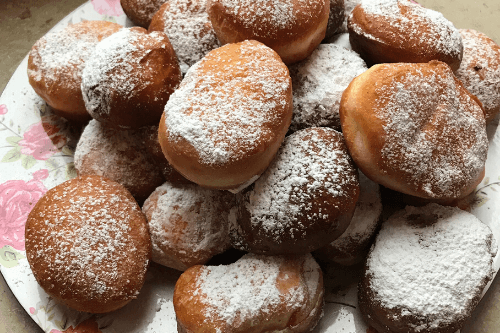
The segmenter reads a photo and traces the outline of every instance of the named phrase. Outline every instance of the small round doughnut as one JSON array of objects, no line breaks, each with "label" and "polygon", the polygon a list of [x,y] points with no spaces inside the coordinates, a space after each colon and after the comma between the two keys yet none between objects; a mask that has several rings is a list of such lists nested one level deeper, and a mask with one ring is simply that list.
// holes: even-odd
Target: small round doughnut
[{"label": "small round doughnut", "polygon": [[486,120],[488,122],[494,119],[496,115],[500,112],[500,46],[484,34],[474,30],[466,30],[462,29],[460,32],[464,46],[464,52],[462,62],[460,67],[454,74],[461,80],[465,87],[481,101],[484,108]]},{"label": "small round doughnut", "polygon": [[170,0],[162,6],[153,18],[149,27],[149,31],[160,31],[166,33],[177,55],[180,65],[181,71],[184,75],[192,65],[203,58],[208,52],[220,46],[220,44],[210,22],[206,8],[207,0]]},{"label": "small round doughnut", "polygon": [[85,107],[81,90],[82,72],[86,61],[92,53],[98,42],[121,29],[121,25],[105,21],[84,21],[79,23],[69,25],[60,31],[47,34],[36,42],[29,53],[28,64],[28,74],[29,82],[37,94],[41,96],[53,109],[54,113],[71,121],[85,122],[91,119]]},{"label": "small round doughnut", "polygon": [[211,22],[219,40],[223,44],[241,42],[245,40],[256,40],[261,42],[276,51],[287,65],[304,59],[316,48],[324,38],[329,18],[330,0],[256,0],[252,1],[242,0],[208,0],[207,9]]},{"label": "small round doughnut", "polygon": [[411,195],[444,203],[454,201],[470,194],[483,178],[488,145],[484,112],[478,99],[467,91],[453,73],[449,66],[439,61],[433,61],[422,64],[382,64],[374,66],[353,80],[343,94],[340,107],[340,118],[343,132],[350,154],[362,172],[372,180],[388,188]]},{"label": "small round doughnut", "polygon": [[160,32],[147,33],[145,29],[137,27],[122,29],[122,30],[99,43],[86,63],[82,76],[82,89],[83,97],[87,110],[91,116],[110,127],[134,129],[144,126],[158,124],[164,107],[171,93],[176,89],[182,78],[178,62],[174,51],[166,35]]},{"label": "small round doughnut", "polygon": [[207,188],[237,190],[250,184],[265,170],[275,155],[288,129],[292,114],[292,87],[288,70],[279,57],[273,50],[256,41],[246,41],[241,43],[226,45],[210,52],[189,70],[180,86],[172,95],[166,106],[159,128],[159,140],[166,158],[173,167],[186,178]]},{"label": "small round doughnut", "polygon": [[132,300],[136,298],[145,280],[146,272],[151,254],[151,244],[146,218],[132,196],[122,185],[99,176],[82,176],[65,182],[49,190],[37,203],[29,214],[26,224],[26,256],[34,276],[39,284],[47,294],[68,306],[79,311],[98,313],[110,312],[122,307]]},{"label": "small round doughnut", "polygon": [[345,18],[345,9],[344,0],[330,0],[330,9],[329,16],[325,38],[330,38],[339,32],[340,32]]},{"label": "small round doughnut", "polygon": [[423,207],[417,208],[409,206],[404,210],[397,212],[384,222],[366,261],[364,272],[358,288],[358,299],[359,307],[366,323],[381,333],[454,333],[461,328],[479,302],[484,289],[493,276],[494,270],[492,266],[497,247],[491,229],[473,215],[454,207],[444,207],[433,203]]},{"label": "small round doughnut", "polygon": [[144,203],[143,210],[147,218],[152,242],[152,260],[163,265],[182,271],[192,266],[205,263],[215,255],[219,254],[230,248],[228,229],[228,218],[230,209],[235,205],[234,195],[226,191],[221,191],[205,189],[194,184],[176,185],[166,182],[155,190]]},{"label": "small round doughnut", "polygon": [[355,53],[333,44],[320,44],[309,57],[301,62],[289,66],[293,92],[293,116],[289,131],[291,132],[310,127],[331,127],[340,131],[339,107],[342,94],[352,80],[357,76],[367,70],[365,62]]},{"label": "small round doughnut", "polygon": [[415,63],[420,63],[438,60],[446,63],[454,70],[458,69],[462,58],[463,46],[459,31],[440,13],[423,7],[409,0],[363,0],[352,12],[349,18],[348,29],[353,50],[360,54],[369,66],[380,63],[402,62]]},{"label": "small round doughnut", "polygon": [[147,29],[151,22],[153,17],[163,4],[170,0],[120,0],[121,7],[127,16],[134,24],[142,27]]},{"label": "small round doughnut", "polygon": [[140,204],[159,186],[165,181],[160,169],[149,155],[142,140],[142,130],[118,130],[107,127],[95,120],[91,120],[84,130],[76,147],[74,158],[74,164],[78,175],[98,175],[108,178],[121,184],[129,191]]},{"label": "small round doughnut", "polygon": [[266,171],[255,183],[253,188],[244,193],[238,207],[238,213],[230,215],[231,227],[230,235],[235,248],[254,253],[271,255],[282,254],[301,254],[310,252],[328,244],[340,236],[347,228],[353,215],[359,194],[358,172],[348,153],[342,134],[330,128],[311,127],[294,133],[286,138],[276,157]]},{"label": "small round doughnut", "polygon": [[178,327],[178,332],[189,333],[216,332],[247,333],[283,332],[292,333],[311,332],[316,325],[322,314],[324,292],[322,271],[310,254],[298,256],[263,256],[247,254],[233,264],[216,266],[193,266],[181,275],[175,286],[173,301]]},{"label": "small round doughnut", "polygon": [[354,265],[364,260],[378,228],[381,222],[382,208],[382,200],[379,185],[370,180],[363,174],[359,171],[360,195],[351,222],[343,234],[338,238],[329,244],[315,251],[314,256],[319,260],[326,262],[334,262],[343,265]]}]

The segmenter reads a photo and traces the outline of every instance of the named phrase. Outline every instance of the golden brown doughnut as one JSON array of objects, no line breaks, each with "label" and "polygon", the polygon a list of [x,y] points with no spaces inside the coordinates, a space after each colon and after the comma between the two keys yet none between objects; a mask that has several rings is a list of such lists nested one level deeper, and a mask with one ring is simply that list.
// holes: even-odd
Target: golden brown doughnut
[{"label": "golden brown doughnut", "polygon": [[181,79],[180,68],[174,51],[166,35],[161,32],[154,32],[148,33],[144,28],[135,27],[122,30],[99,43],[86,63],[82,76],[82,92],[87,110],[93,118],[111,127],[135,129],[144,126],[158,124],[164,107],[170,95],[177,87]]},{"label": "golden brown doughnut", "polygon": [[232,225],[230,236],[235,248],[255,253],[271,255],[282,254],[304,254],[325,246],[339,237],[350,224],[359,194],[359,186],[357,170],[347,151],[342,134],[330,128],[314,127],[295,132],[286,138],[276,157],[265,172],[243,196],[238,206],[238,212],[229,216]]},{"label": "golden brown doughnut", "polygon": [[439,201],[450,202],[466,196],[471,193],[484,177],[484,169],[488,147],[488,142],[483,110],[477,98],[468,92],[454,75],[450,67],[444,63],[437,61],[421,64],[383,64],[374,66],[353,80],[342,96],[340,108],[340,118],[343,132],[350,154],[362,172],[372,180],[394,190],[418,197]]},{"label": "golden brown doughnut", "polygon": [[142,27],[147,29],[149,26],[155,13],[158,11],[163,4],[170,0],[120,0],[121,7],[129,19],[135,24]]},{"label": "golden brown doughnut", "polygon": [[305,59],[324,38],[329,18],[330,0],[256,0],[252,1],[242,0],[208,0],[207,9],[211,22],[219,40],[223,44],[241,42],[245,40],[258,40],[277,52],[286,64],[290,64]]},{"label": "golden brown doughnut", "polygon": [[26,224],[26,256],[37,281],[47,294],[68,306],[79,311],[98,313],[110,312],[122,307],[132,300],[136,298],[145,280],[145,276],[151,254],[151,245],[146,219],[135,200],[123,186],[110,180],[97,176],[82,176],[65,182],[49,190],[37,203],[29,215]]},{"label": "golden brown doughnut", "polygon": [[129,191],[140,204],[159,186],[165,181],[159,166],[149,155],[143,142],[143,130],[119,130],[110,128],[95,120],[91,120],[84,130],[77,145],[74,157],[74,164],[78,175],[97,175],[108,178],[121,184]]},{"label": "golden brown doughnut", "polygon": [[29,82],[37,94],[41,96],[53,109],[54,113],[69,120],[79,122],[85,122],[91,119],[85,107],[81,90],[82,72],[86,61],[91,55],[98,42],[121,29],[121,25],[105,21],[85,21],[69,25],[63,30],[45,35],[34,44],[30,52],[28,60],[28,74]]},{"label": "golden brown doughnut", "polygon": [[236,189],[247,186],[257,178],[267,167],[276,153],[289,126],[292,114],[292,93],[291,80],[287,68],[273,50],[256,41],[247,41],[240,43],[226,45],[212,51],[189,70],[180,86],[172,95],[166,106],[159,128],[159,140],[164,154],[170,164],[186,178],[202,186],[217,189]]},{"label": "golden brown doughnut", "polygon": [[208,52],[220,46],[220,44],[210,22],[206,8],[207,0],[170,0],[162,6],[153,18],[149,27],[149,31],[160,31],[167,34],[179,60],[181,71],[184,75],[192,65],[203,58]]},{"label": "golden brown doughnut", "polygon": [[383,223],[369,254],[358,290],[358,303],[365,322],[381,333],[456,333],[469,317],[481,298],[482,292],[493,276],[493,259],[497,251],[496,243],[490,228],[473,215],[454,207],[444,207],[433,203],[423,207],[417,208],[409,206],[393,215]]},{"label": "golden brown doughnut", "polygon": [[355,7],[349,18],[348,27],[351,45],[354,51],[360,54],[369,66],[380,63],[398,62],[421,63],[437,60],[445,62],[454,70],[459,68],[462,57],[463,47],[459,31],[441,13],[423,7],[409,0],[365,0]]},{"label": "golden brown doughnut", "polygon": [[234,263],[226,266],[193,266],[181,275],[175,286],[173,303],[178,325],[178,332],[185,333],[220,332],[243,333],[254,333],[277,332],[295,333],[310,332],[316,325],[322,315],[323,301],[323,277],[321,269],[310,254],[298,256],[263,256],[247,254]]},{"label": "golden brown doughnut", "polygon": [[183,271],[192,266],[199,264],[204,264],[214,256],[221,253],[230,248],[228,229],[228,218],[230,209],[235,205],[235,199],[233,194],[226,191],[220,191],[203,188],[195,184],[176,185],[166,182],[155,190],[144,203],[143,210],[147,218],[152,242],[152,257],[153,261],[172,268]]},{"label": "golden brown doughnut", "polygon": [[460,32],[464,46],[464,53],[461,65],[455,74],[462,82],[466,88],[480,100],[484,108],[486,120],[488,122],[494,119],[496,115],[500,112],[500,46],[484,34],[474,30],[466,30],[462,29]]}]

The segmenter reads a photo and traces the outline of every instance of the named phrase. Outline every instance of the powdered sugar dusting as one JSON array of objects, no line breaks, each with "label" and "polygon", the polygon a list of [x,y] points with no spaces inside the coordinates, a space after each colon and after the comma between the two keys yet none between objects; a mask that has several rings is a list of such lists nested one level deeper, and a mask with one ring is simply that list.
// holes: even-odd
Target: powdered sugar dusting
[{"label": "powdered sugar dusting", "polygon": [[[148,237],[145,220],[143,225],[137,224],[137,218],[142,216],[138,205],[128,197],[117,193],[116,185],[101,178],[81,181],[79,177],[56,187],[59,193],[50,192],[51,198],[31,218],[38,218],[36,229],[28,232],[35,237],[28,240],[31,244],[29,254],[30,265],[43,263],[43,277],[50,277],[44,282],[45,286],[66,298],[71,298],[75,291],[80,295],[85,294],[89,299],[107,301],[111,296],[121,298],[127,294],[128,279],[132,279],[131,274],[138,274],[131,267],[141,267],[141,271],[144,275],[148,263],[146,250],[137,246],[142,245],[136,240],[142,237]],[[130,253],[138,254],[135,259]],[[136,289],[130,296],[135,297]]]},{"label": "powdered sugar dusting", "polygon": [[[91,120],[84,130],[76,147],[74,158],[75,167],[80,175],[87,175],[92,174],[102,176],[113,180],[123,185],[136,197],[139,193],[140,189],[152,187],[151,192],[164,181],[158,166],[154,164],[148,155],[142,140],[142,134],[141,130],[118,130],[104,126],[104,125],[96,120]],[[137,200],[144,200],[149,193],[142,198]]]},{"label": "powdered sugar dusting", "polygon": [[[251,1],[243,0],[214,0],[214,2],[218,2],[222,4],[228,13],[233,16],[238,17],[245,28],[252,28],[260,37],[265,36],[274,35],[280,30],[289,28],[295,24],[297,20],[297,12],[295,8],[302,7],[309,7],[314,6],[317,1],[309,0],[297,0],[293,1],[275,0],[255,0]],[[257,27],[264,24],[271,29],[265,31]]]},{"label": "powdered sugar dusting", "polygon": [[239,44],[237,53],[233,48],[234,44],[222,47],[211,52],[202,60],[191,67],[181,85],[171,96],[165,108],[165,119],[170,141],[175,142],[182,138],[191,144],[199,155],[201,162],[207,165],[218,165],[237,160],[251,153],[265,141],[276,137],[276,124],[282,124],[284,115],[288,112],[288,95],[291,88],[291,82],[286,66],[278,59],[273,51],[261,43],[247,41]]},{"label": "powdered sugar dusting", "polygon": [[[397,170],[404,173],[405,182],[414,190],[422,191],[432,198],[456,198],[463,194],[460,190],[477,180],[484,167],[488,146],[485,122],[481,108],[459,85],[449,66],[432,64],[434,65],[422,64],[402,64],[386,65],[385,69],[392,71],[390,83],[378,81],[374,89],[378,97],[373,111],[384,123],[385,143],[381,151],[384,165],[380,164],[383,171]],[[392,75],[398,67],[402,69],[397,75]],[[411,66],[411,70],[406,71],[407,66]]]},{"label": "powdered sugar dusting", "polygon": [[[35,66],[35,70],[28,70],[29,76],[36,81],[46,80],[48,85],[52,82],[57,82],[61,80],[74,89],[80,89],[81,77],[85,62],[90,56],[99,41],[97,33],[89,33],[84,30],[80,24],[68,25],[64,30],[47,34],[36,42],[31,51],[30,55]],[[116,27],[110,27],[111,30]]]},{"label": "powdered sugar dusting", "polygon": [[117,96],[127,99],[142,91],[143,87],[148,85],[148,78],[147,73],[139,69],[143,66],[141,61],[148,55],[151,50],[144,46],[146,40],[150,40],[165,41],[165,35],[155,32],[148,34],[142,32],[137,28],[128,28],[120,31],[101,41],[97,46],[87,62],[82,75],[82,88],[83,98],[88,112],[92,114],[103,115],[110,114],[110,109],[113,105],[112,100],[117,99]]},{"label": "powdered sugar dusting", "polygon": [[210,22],[206,8],[207,0],[170,0],[164,8],[161,16],[154,19],[161,20],[163,27],[163,31],[167,34],[179,60],[182,73],[185,74],[190,66],[200,60],[210,51],[220,46],[219,42]]},{"label": "powdered sugar dusting", "polygon": [[470,92],[479,98],[483,105],[488,119],[494,116],[494,114],[500,110],[500,47],[485,35],[479,32],[472,30],[460,30],[464,46],[464,52],[462,62],[459,69],[455,73]]},{"label": "powdered sugar dusting", "polygon": [[[167,266],[182,270],[196,264],[203,264],[216,254],[221,253],[230,247],[228,232],[228,221],[229,209],[234,203],[234,196],[228,192],[207,189],[194,185],[174,186],[168,182],[157,188],[153,194],[145,203],[143,209],[148,219],[153,248],[153,260]],[[177,263],[168,257],[175,257],[181,264]]]},{"label": "powdered sugar dusting", "polygon": [[365,62],[355,53],[333,44],[320,44],[316,50],[305,60],[289,67],[292,80],[294,112],[290,129],[292,131],[314,126],[328,126],[340,131],[339,107],[342,94],[352,80],[367,69]]},{"label": "powdered sugar dusting", "polygon": [[[382,16],[390,29],[384,30],[389,36],[391,40],[391,44],[400,49],[404,49],[411,45],[421,45],[421,48],[416,48],[414,52],[433,52],[429,50],[435,50],[441,54],[449,55],[455,58],[460,58],[462,51],[462,43],[459,31],[454,26],[450,21],[445,18],[441,13],[421,6],[408,0],[362,0],[360,4],[362,9],[367,16]],[[351,26],[357,33],[385,44],[376,33],[365,32],[354,20],[350,19]]]},{"label": "powdered sugar dusting", "polygon": [[204,267],[198,279],[199,292],[205,295],[204,302],[207,308],[205,316],[209,318],[216,317],[230,325],[237,322],[244,322],[256,318],[263,312],[272,318],[272,315],[282,311],[293,312],[299,309],[307,303],[309,299],[315,296],[320,280],[320,271],[319,267],[310,254],[295,260],[297,264],[295,274],[305,272],[303,277],[305,284],[298,284],[289,289],[284,293],[277,288],[280,272],[289,258],[280,256],[260,256],[248,253],[235,263],[227,266],[212,266]]},{"label": "powdered sugar dusting", "polygon": [[323,205],[319,198],[331,197],[348,202],[355,202],[352,186],[358,186],[358,179],[351,159],[348,154],[341,134],[332,129],[326,128],[311,128],[293,133],[287,137],[274,160],[266,171],[255,183],[255,187],[249,195],[249,199],[245,206],[251,216],[251,224],[259,228],[263,233],[278,241],[284,235],[305,234],[308,228],[301,223],[301,219],[309,220],[314,218],[329,219],[328,215],[320,210],[318,214],[312,209],[312,205]]},{"label": "powdered sugar dusting", "polygon": [[397,213],[384,223],[369,256],[367,263],[367,273],[370,279],[370,287],[374,293],[376,302],[380,302],[384,308],[401,310],[402,316],[410,316],[419,318],[426,317],[426,323],[419,329],[424,331],[432,327],[442,326],[467,316],[475,305],[482,290],[493,274],[492,259],[496,252],[496,246],[490,229],[471,214],[454,207],[443,207],[435,204],[431,204],[421,208],[409,207]]}]

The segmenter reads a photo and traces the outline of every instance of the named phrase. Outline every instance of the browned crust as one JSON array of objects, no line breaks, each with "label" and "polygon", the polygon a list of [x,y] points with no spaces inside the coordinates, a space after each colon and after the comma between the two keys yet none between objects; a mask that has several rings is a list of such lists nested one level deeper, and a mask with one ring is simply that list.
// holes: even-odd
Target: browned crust
[{"label": "browned crust", "polygon": [[330,4],[329,0],[322,0],[310,5],[311,7],[301,7],[299,1],[292,1],[294,6],[294,13],[296,19],[293,25],[278,29],[272,23],[267,17],[260,20],[250,27],[245,22],[246,17],[232,14],[224,7],[220,0],[208,0],[207,7],[207,11],[217,36],[221,44],[234,43],[240,42],[246,40],[256,40],[261,42],[276,51],[287,65],[304,59],[311,54],[320,42],[324,39],[329,18]]},{"label": "browned crust", "polygon": [[[88,122],[91,118],[87,111],[83,100],[81,88],[81,75],[76,66],[66,66],[57,70],[53,75],[57,75],[59,79],[55,81],[44,77],[39,81],[35,80],[33,73],[39,71],[42,65],[35,60],[40,48],[46,47],[43,38],[34,44],[30,52],[28,60],[28,76],[29,82],[37,94],[49,104],[53,109],[54,113],[71,121],[82,123]],[[81,36],[95,36],[99,41],[107,37],[123,28],[121,25],[106,21],[85,21],[71,25],[71,29],[76,29]],[[62,31],[58,33],[66,33]]]},{"label": "browned crust", "polygon": [[167,0],[120,0],[121,7],[129,19],[135,24],[142,27],[147,29],[150,24],[152,19],[154,15]]},{"label": "browned crust", "polygon": [[[395,26],[391,26],[391,18],[387,18],[383,16],[366,14],[361,6],[357,5],[352,12],[348,22],[348,29],[350,42],[353,50],[359,54],[366,61],[368,66],[381,63],[401,62],[414,63],[424,63],[433,60],[438,60],[446,63],[454,70],[458,69],[462,59],[463,51],[463,47],[460,48],[459,52],[450,54],[440,51],[434,43],[431,38],[409,38],[412,34],[417,33],[423,36],[431,34],[431,29],[425,24],[421,24],[413,31],[405,31]],[[411,15],[407,14],[407,10],[403,4],[399,3],[403,16],[412,19]],[[354,28],[354,24],[362,29],[363,33],[361,33]],[[377,40],[367,37],[367,34],[375,37]]]},{"label": "browned crust", "polygon": [[[34,276],[41,287],[51,296],[70,307],[79,311],[102,313],[113,311],[123,306],[135,298],[144,284],[146,271],[151,254],[151,244],[146,219],[139,207],[129,192],[119,184],[104,178],[96,176],[85,176],[75,178],[50,189],[38,202],[30,213],[26,225],[26,255]],[[98,264],[91,265],[82,271],[84,275],[88,270],[97,273],[104,270],[105,274],[116,274],[115,283],[99,296],[89,296],[89,281],[84,278],[76,280],[68,279],[65,273],[71,262],[60,264],[55,272],[52,265],[57,255],[70,256],[69,252],[60,253],[51,247],[56,248],[55,243],[47,238],[54,231],[46,225],[56,226],[59,232],[71,233],[76,230],[65,230],[64,219],[75,221],[79,218],[67,214],[65,208],[79,195],[86,197],[85,190],[90,187],[103,192],[107,197],[116,196],[120,200],[109,213],[109,219],[119,219],[123,213],[130,217],[128,222],[132,231],[129,236],[131,241],[126,247],[132,251],[118,254],[116,258],[106,258],[106,260],[115,260],[116,268],[111,270]],[[64,196],[65,191],[74,190],[77,196]],[[74,239],[67,239],[68,244],[72,243]],[[87,222],[80,221],[82,226]],[[44,251],[41,257],[39,251]],[[99,205],[95,209],[101,209]]]}]

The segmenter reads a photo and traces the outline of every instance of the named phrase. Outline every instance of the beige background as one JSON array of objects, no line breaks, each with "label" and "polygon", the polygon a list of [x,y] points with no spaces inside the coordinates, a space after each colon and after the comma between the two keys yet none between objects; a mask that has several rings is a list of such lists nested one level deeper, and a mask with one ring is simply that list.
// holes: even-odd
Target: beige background
[{"label": "beige background", "polygon": [[[12,74],[36,40],[42,36],[60,20],[86,0],[0,0],[0,92],[3,90]],[[472,28],[483,32],[500,44],[500,0],[492,0],[475,1],[469,0],[418,0],[423,6],[440,11],[459,28]],[[0,274],[0,333],[35,333],[42,332],[21,307],[14,297]],[[487,295],[482,300],[474,315],[474,320],[461,332],[468,333],[500,333],[500,275],[495,280]]]}]

